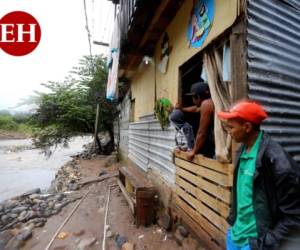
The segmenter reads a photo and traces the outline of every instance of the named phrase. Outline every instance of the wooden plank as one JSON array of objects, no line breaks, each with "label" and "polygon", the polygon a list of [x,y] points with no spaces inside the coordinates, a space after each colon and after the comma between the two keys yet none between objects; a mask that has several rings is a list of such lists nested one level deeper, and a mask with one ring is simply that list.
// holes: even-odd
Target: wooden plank
[{"label": "wooden plank", "polygon": [[223,186],[228,187],[232,185],[232,183],[228,177],[228,176],[205,168],[201,166],[193,164],[193,163],[177,158],[175,158],[175,165],[177,165],[177,168],[180,167],[191,172],[195,173],[195,174],[208,179],[214,182]]},{"label": "wooden plank", "polygon": [[220,229],[221,229],[225,234],[228,227],[228,224],[225,219],[206,206],[196,199],[189,194],[185,192],[181,189],[177,187],[175,189],[176,194],[186,201],[193,207],[201,214],[214,224],[214,225]]},{"label": "wooden plank", "polygon": [[205,231],[214,239],[221,245],[225,247],[226,234],[225,234],[216,227],[199,213],[188,205],[188,204],[175,194],[174,195],[174,201],[176,205],[177,205],[189,215],[192,219],[194,221]]},{"label": "wooden plank", "polygon": [[220,186],[220,185],[212,183],[198,176],[194,175],[187,171],[179,167],[176,167],[176,175],[177,175],[185,179],[193,184],[198,187],[214,195],[224,201],[228,204],[230,204],[230,200],[231,194],[228,188]]},{"label": "wooden plank", "polygon": [[[205,180],[202,178],[198,178],[192,175],[194,178],[194,182],[193,182],[195,185],[203,190],[204,190],[215,196],[223,201],[228,204],[230,204],[231,195],[230,190],[221,186],[216,185],[210,182]],[[180,173],[186,172],[187,174],[191,174],[186,171],[181,169],[180,168],[178,175],[177,173],[176,181],[179,175],[180,177]],[[188,179],[189,181],[191,180],[189,179]]]},{"label": "wooden plank", "polygon": [[219,213],[225,218],[228,216],[229,212],[229,206],[224,203],[221,201],[220,201],[215,197],[213,197],[202,191],[201,189],[193,187],[193,186],[182,179],[179,180],[175,183],[180,187],[182,187],[190,193],[192,194],[202,202],[209,206],[210,207],[214,210]]},{"label": "wooden plank", "polygon": [[[205,167],[224,174],[232,174],[233,172],[232,168],[232,164],[225,163],[221,163],[216,160],[205,157],[201,155],[196,155],[193,160],[192,162],[195,164]],[[187,160],[187,152],[179,151],[181,152],[175,152],[175,156],[181,159],[186,160]]]},{"label": "wooden plank", "polygon": [[[217,239],[215,237],[211,237],[198,221],[194,220],[194,218],[191,218],[190,214],[188,213],[179,206],[175,204],[174,206],[173,204],[173,209],[178,216],[182,219],[184,224],[191,230],[193,234],[197,236],[201,242],[205,245],[206,249],[217,250],[225,249],[225,245],[221,240],[220,244]],[[220,245],[217,244],[219,243]]]},{"label": "wooden plank", "polygon": [[131,199],[126,190],[124,186],[120,180],[118,178],[117,182],[126,200],[127,201],[132,212],[132,214],[135,214],[135,208],[134,210],[135,205],[133,200]]}]

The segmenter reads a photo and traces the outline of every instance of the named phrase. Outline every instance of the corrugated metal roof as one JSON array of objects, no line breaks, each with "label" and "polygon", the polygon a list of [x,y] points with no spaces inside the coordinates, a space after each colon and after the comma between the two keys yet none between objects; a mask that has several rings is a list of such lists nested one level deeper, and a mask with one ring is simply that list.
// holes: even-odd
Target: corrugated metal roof
[{"label": "corrugated metal roof", "polygon": [[[289,153],[300,163],[300,11],[295,7],[299,6],[299,1],[293,0],[248,0],[247,12],[248,16],[247,38],[248,46],[248,58],[247,56],[248,73],[249,97],[259,101],[265,106],[270,116],[263,125],[263,129],[271,134],[273,138],[280,142]],[[286,2],[294,3],[295,9],[290,6]]]}]

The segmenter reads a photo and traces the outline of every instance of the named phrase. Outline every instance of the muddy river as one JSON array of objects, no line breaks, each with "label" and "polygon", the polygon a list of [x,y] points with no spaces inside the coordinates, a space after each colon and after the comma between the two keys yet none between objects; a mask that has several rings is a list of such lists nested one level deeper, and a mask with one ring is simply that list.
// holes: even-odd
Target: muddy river
[{"label": "muddy river", "polygon": [[46,189],[50,186],[52,180],[54,179],[55,173],[62,165],[71,159],[71,156],[83,150],[82,146],[91,141],[91,137],[77,137],[71,140],[68,147],[58,146],[50,157],[45,156],[41,151],[42,150],[32,148],[31,139],[19,140],[0,140],[0,201],[19,195],[31,189],[37,188]]}]

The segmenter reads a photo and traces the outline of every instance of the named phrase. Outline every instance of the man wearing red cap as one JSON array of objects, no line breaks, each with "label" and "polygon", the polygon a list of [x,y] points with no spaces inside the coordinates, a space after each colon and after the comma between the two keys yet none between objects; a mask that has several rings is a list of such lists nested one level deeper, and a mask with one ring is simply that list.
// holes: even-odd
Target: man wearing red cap
[{"label": "man wearing red cap", "polygon": [[260,130],[260,125],[267,115],[262,106],[252,101],[247,100],[239,102],[227,112],[218,112],[218,117],[222,120],[224,127],[235,141],[243,144],[237,153],[235,166],[231,209],[228,220],[231,227],[228,231],[227,236],[227,249],[233,250],[258,249],[299,249],[300,240],[293,237],[299,232],[300,224],[300,168],[296,163],[284,150],[278,143],[274,141],[266,134]]}]

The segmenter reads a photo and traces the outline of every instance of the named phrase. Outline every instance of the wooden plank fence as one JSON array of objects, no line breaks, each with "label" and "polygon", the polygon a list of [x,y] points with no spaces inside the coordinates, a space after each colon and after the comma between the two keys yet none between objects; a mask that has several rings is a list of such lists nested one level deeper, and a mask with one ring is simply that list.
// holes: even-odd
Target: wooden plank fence
[{"label": "wooden plank fence", "polygon": [[207,247],[211,249],[225,249],[225,237],[228,226],[226,219],[229,213],[230,195],[230,191],[232,184],[233,172],[233,168],[232,164],[223,164],[212,159],[206,158],[200,155],[196,155],[193,162],[186,161],[186,152],[175,153],[176,179],[174,191],[174,199],[173,206],[184,222],[196,233],[199,238],[203,240]]}]

